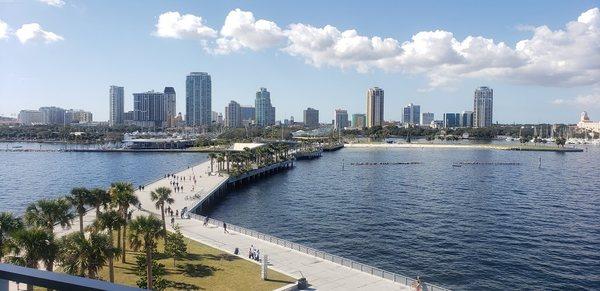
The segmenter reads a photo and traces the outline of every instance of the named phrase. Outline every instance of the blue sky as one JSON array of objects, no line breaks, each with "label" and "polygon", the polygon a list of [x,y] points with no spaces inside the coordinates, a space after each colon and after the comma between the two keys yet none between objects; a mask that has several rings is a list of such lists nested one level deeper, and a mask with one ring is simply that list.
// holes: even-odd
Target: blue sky
[{"label": "blue sky", "polygon": [[[576,122],[580,111],[587,110],[592,119],[600,119],[600,30],[599,1],[264,1],[99,1],[47,0],[59,5],[49,5],[43,1],[0,0],[0,115],[13,116],[20,110],[49,105],[90,110],[98,121],[108,119],[108,86],[124,85],[126,94],[126,110],[132,107],[132,93],[173,86],[178,94],[177,111],[185,112],[185,75],[192,71],[207,71],[213,76],[213,110],[221,112],[230,100],[253,105],[254,93],[260,86],[269,88],[278,119],[293,117],[301,121],[303,108],[310,107],[319,109],[321,122],[331,121],[335,108],[345,108],[351,113],[365,113],[365,91],[374,85],[384,88],[386,96],[385,119],[401,120],[401,107],[410,102],[420,104],[422,112],[434,112],[439,120],[443,112],[471,111],[473,90],[482,84],[495,90],[495,120],[502,123],[523,122]],[[2,37],[2,22],[9,26]],[[32,22],[40,26],[21,27]],[[478,37],[473,41],[465,41],[469,36]],[[517,42],[529,40],[518,47]],[[353,35],[345,30],[357,30]]]}]

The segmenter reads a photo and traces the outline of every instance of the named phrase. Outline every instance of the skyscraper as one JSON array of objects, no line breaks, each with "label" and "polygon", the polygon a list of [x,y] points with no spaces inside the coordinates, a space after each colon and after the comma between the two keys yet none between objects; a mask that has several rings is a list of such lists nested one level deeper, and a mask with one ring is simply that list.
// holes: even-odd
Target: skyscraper
[{"label": "skyscraper", "polygon": [[460,125],[461,114],[459,113],[444,113],[443,115],[443,119],[444,127],[446,128],[450,128],[459,127]]},{"label": "skyscraper", "polygon": [[473,127],[473,118],[474,114],[473,111],[462,111],[462,112],[460,115],[460,122],[459,126],[462,127]]},{"label": "skyscraper", "polygon": [[319,126],[319,110],[314,109],[309,107],[303,111],[303,115],[305,127],[314,128]]},{"label": "skyscraper", "polygon": [[480,87],[475,90],[474,95],[474,116],[473,121],[474,127],[487,127],[492,125],[493,121],[493,90],[488,87]]},{"label": "skyscraper", "polygon": [[109,125],[111,126],[120,125],[124,123],[124,87],[114,86],[115,85],[109,87],[109,101],[110,105],[109,120]]},{"label": "skyscraper", "polygon": [[155,126],[160,127],[166,125],[166,99],[164,93],[160,92],[149,91],[142,93],[134,93],[134,123],[140,126]]},{"label": "skyscraper", "polygon": [[225,108],[225,125],[232,128],[241,127],[242,125],[242,115],[241,108],[240,104],[232,100]]},{"label": "skyscraper", "polygon": [[358,129],[362,129],[366,127],[366,115],[364,114],[353,114],[352,117],[352,127]]},{"label": "skyscraper", "polygon": [[212,99],[212,93],[211,76],[205,72],[191,72],[186,78],[186,122],[188,126],[207,126],[211,125],[212,109],[211,105]]},{"label": "skyscraper", "polygon": [[421,120],[420,124],[425,126],[429,126],[434,119],[434,113],[430,112],[425,112],[421,114]]},{"label": "skyscraper", "polygon": [[347,110],[340,109],[336,109],[335,112],[334,127],[336,131],[340,131],[347,127],[349,122],[348,119],[348,115]]},{"label": "skyscraper", "polygon": [[255,118],[256,112],[255,107],[251,106],[241,106],[242,123],[247,124],[253,123],[251,122],[255,120]]},{"label": "skyscraper", "polygon": [[174,124],[174,118],[175,120],[177,114],[176,109],[176,93],[173,87],[165,87],[164,91],[165,105],[165,112],[166,126],[170,127],[175,125]]},{"label": "skyscraper", "polygon": [[367,127],[379,126],[383,126],[384,116],[384,90],[377,87],[372,87],[367,92],[367,114],[366,112],[367,120]]},{"label": "skyscraper", "polygon": [[416,125],[420,123],[420,106],[418,105],[414,105],[413,103],[409,103],[403,110],[403,117],[402,122],[406,124]]},{"label": "skyscraper", "polygon": [[269,126],[275,124],[275,107],[272,106],[270,96],[270,92],[265,88],[261,87],[256,93],[255,106],[256,119],[256,124],[260,126]]}]

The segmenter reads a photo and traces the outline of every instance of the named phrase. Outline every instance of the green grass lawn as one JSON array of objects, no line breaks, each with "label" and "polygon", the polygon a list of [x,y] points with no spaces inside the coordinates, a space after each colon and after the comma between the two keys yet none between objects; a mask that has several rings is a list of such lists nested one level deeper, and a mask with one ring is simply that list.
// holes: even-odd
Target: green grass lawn
[{"label": "green grass lawn", "polygon": [[[272,290],[295,282],[295,279],[272,270],[268,272],[269,280],[261,280],[260,275],[260,266],[252,262],[185,238],[188,254],[187,258],[174,262],[172,258],[164,258],[163,251],[163,240],[161,239],[158,246],[159,256],[159,262],[165,265],[168,273],[163,278],[168,281],[168,289],[205,290]],[[115,261],[115,283],[134,286],[139,277],[135,274],[135,256],[140,253],[127,250],[126,263],[121,263],[120,258]],[[108,267],[104,267],[99,274],[102,279],[108,281]]]}]

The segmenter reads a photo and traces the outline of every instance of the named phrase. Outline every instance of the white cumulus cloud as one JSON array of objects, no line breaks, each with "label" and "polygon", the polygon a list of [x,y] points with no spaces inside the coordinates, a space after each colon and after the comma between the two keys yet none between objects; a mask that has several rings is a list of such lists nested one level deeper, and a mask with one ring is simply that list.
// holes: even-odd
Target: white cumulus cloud
[{"label": "white cumulus cloud", "polygon": [[600,93],[592,93],[585,95],[581,95],[571,99],[555,99],[550,103],[557,105],[567,105],[574,106],[580,108],[600,108]]},{"label": "white cumulus cloud", "polygon": [[43,41],[46,43],[56,42],[64,39],[63,37],[52,32],[47,31],[43,30],[40,24],[36,23],[28,23],[30,24],[25,24],[20,27],[15,33],[15,34],[21,43],[24,44],[28,42]]},{"label": "white cumulus cloud", "polygon": [[51,6],[57,7],[61,7],[65,5],[65,2],[62,0],[38,0],[41,2]]},{"label": "white cumulus cloud", "polygon": [[220,31],[221,37],[216,41],[217,45],[213,52],[224,54],[239,50],[243,48],[248,48],[252,50],[259,50],[281,44],[285,37],[280,27],[274,22],[263,19],[256,20],[252,12],[236,9],[229,12],[226,18],[223,26]]},{"label": "white cumulus cloud", "polygon": [[7,23],[0,20],[0,39],[3,39],[8,38],[9,31],[9,27]]},{"label": "white cumulus cloud", "polygon": [[155,35],[159,37],[180,39],[185,38],[192,38],[205,39],[217,37],[217,32],[213,29],[205,25],[201,17],[190,14],[186,14],[182,15],[178,12],[165,12],[159,16],[159,18],[156,27]]}]

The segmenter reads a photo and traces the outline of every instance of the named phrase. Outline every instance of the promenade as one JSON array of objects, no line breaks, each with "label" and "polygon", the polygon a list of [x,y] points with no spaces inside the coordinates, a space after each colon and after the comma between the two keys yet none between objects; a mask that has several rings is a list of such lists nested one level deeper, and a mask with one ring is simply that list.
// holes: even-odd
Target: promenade
[{"label": "promenade", "polygon": [[[412,290],[409,286],[363,272],[311,255],[231,230],[227,234],[223,230],[222,225],[212,225],[204,226],[200,220],[176,217],[175,222],[179,226],[183,235],[193,240],[232,254],[235,248],[239,249],[241,258],[248,259],[248,249],[253,246],[261,251],[261,257],[268,256],[269,268],[295,278],[305,277],[309,283],[312,290]],[[185,206],[189,209],[198,201],[215,189],[227,182],[228,176],[206,175],[210,168],[210,160],[174,174],[181,177],[185,176],[187,181],[179,183],[185,190],[172,194],[175,202],[170,206],[174,210],[182,210]],[[172,189],[170,182],[172,178],[163,178],[144,186],[144,190],[135,190],[142,207],[142,211],[132,206],[134,217],[151,213],[160,217],[160,210],[156,209],[150,197],[150,192],[159,187],[168,187]],[[78,230],[78,226],[75,222],[72,228],[64,230],[59,225],[54,229],[58,237]],[[90,225],[95,220],[95,211],[91,210],[84,216],[84,226]],[[170,224],[171,217],[166,215],[168,230],[173,230]],[[196,178],[196,183],[192,182],[194,174]],[[192,176],[191,180],[186,178]]]}]

